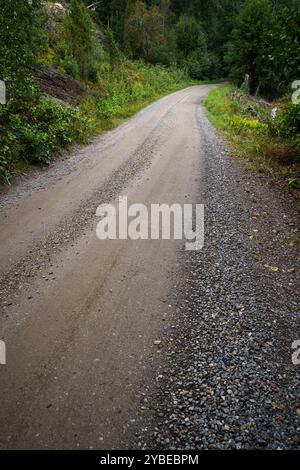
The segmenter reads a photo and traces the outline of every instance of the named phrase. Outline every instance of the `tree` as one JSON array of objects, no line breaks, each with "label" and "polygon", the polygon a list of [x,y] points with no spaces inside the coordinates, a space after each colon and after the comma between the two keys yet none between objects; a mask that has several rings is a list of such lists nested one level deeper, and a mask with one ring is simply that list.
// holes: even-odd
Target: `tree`
[{"label": "tree", "polygon": [[196,20],[193,16],[182,15],[177,25],[176,30],[176,38],[178,49],[185,55],[196,50],[202,52],[206,52],[206,40],[200,24]]},{"label": "tree", "polygon": [[9,96],[18,97],[27,96],[33,93],[33,84],[31,77],[36,64],[36,59],[39,53],[45,49],[47,44],[46,37],[42,28],[43,22],[43,18],[41,4],[40,0],[26,0],[22,1],[16,0],[5,0],[5,2],[1,2],[0,29],[0,42],[1,46],[0,63],[0,79],[5,81]]},{"label": "tree", "polygon": [[[277,96],[283,94],[290,86],[292,82],[300,76],[300,3],[291,1],[288,7],[283,6],[275,8],[273,26],[266,34],[266,47],[263,52],[263,64],[262,75],[260,79],[262,90],[270,96]],[[280,4],[285,3],[281,1]]]},{"label": "tree", "polygon": [[234,28],[228,45],[226,59],[230,68],[230,75],[234,82],[238,84],[242,83],[246,74],[251,78],[249,84],[251,93],[257,92],[261,84],[262,73],[264,66],[264,52],[267,46],[267,33],[273,28],[273,22],[272,7],[269,0],[247,0],[236,20]]},{"label": "tree", "polygon": [[133,10],[136,0],[102,0],[93,2],[93,0],[85,0],[86,4],[90,5],[94,4],[93,10],[96,18],[102,27],[112,30],[114,34],[119,43],[122,43],[124,36],[124,27],[126,20]]},{"label": "tree", "polygon": [[159,7],[156,6],[149,8],[142,2],[138,0],[133,11],[126,20],[124,37],[126,42],[130,49],[135,59],[142,58],[149,62],[155,63],[161,61],[161,52],[165,44],[164,27],[163,17]]},{"label": "tree", "polygon": [[115,39],[114,33],[112,29],[108,28],[107,28],[104,33],[103,39],[105,48],[105,50],[108,56],[111,69],[113,70],[115,67],[120,61],[121,57],[121,53],[118,45]]},{"label": "tree", "polygon": [[201,27],[206,37],[208,50],[210,57],[211,66],[209,72],[210,77],[216,78],[227,74],[226,64],[224,62],[224,46],[228,40],[233,27],[234,21],[241,7],[245,0],[171,0],[170,10],[175,13],[178,18],[183,15],[194,17],[197,22],[201,24]]},{"label": "tree", "polygon": [[178,60],[179,64],[187,68],[192,78],[200,79],[204,77],[208,59],[206,39],[200,24],[196,20],[193,16],[182,15],[176,27],[176,40],[178,51]]},{"label": "tree", "polygon": [[88,9],[81,0],[71,0],[69,7],[64,20],[63,33],[65,41],[72,55],[76,61],[78,67],[80,78],[83,80],[96,80],[99,67],[99,62],[101,58],[101,46],[99,41],[96,36],[96,28]]},{"label": "tree", "polygon": [[245,4],[237,18],[227,49],[226,59],[230,70],[230,75],[236,84],[242,84],[246,73],[250,75],[250,93],[258,92],[270,98],[282,95],[290,85],[300,74],[300,62],[299,58],[300,42],[300,5],[298,1],[291,0],[287,2],[283,0],[273,0],[271,4],[270,0],[248,0]]}]

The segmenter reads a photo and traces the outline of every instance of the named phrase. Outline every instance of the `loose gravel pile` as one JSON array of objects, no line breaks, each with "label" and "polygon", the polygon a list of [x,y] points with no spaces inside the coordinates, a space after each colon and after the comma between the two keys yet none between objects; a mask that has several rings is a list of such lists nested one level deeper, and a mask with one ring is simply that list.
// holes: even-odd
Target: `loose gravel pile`
[{"label": "loose gravel pile", "polygon": [[206,201],[206,247],[200,252],[181,252],[181,268],[174,278],[174,291],[170,300],[173,307],[168,314],[168,335],[162,338],[162,366],[157,375],[157,387],[149,407],[153,418],[144,425],[144,431],[139,435],[137,445],[143,448],[176,449],[292,449],[299,448],[300,424],[300,366],[294,365],[292,359],[292,342],[300,339],[299,290],[299,253],[296,202],[268,185],[262,178],[247,174],[229,157],[200,109],[202,139],[205,143],[205,169],[201,171],[200,187],[206,186],[201,195],[201,202]]}]

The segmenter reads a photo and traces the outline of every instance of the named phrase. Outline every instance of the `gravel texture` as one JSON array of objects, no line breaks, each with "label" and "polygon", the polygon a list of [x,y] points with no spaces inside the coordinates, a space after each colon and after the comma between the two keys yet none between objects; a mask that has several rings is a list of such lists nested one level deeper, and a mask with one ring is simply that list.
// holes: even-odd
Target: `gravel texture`
[{"label": "gravel texture", "polygon": [[[20,286],[24,287],[42,266],[46,267],[51,261],[51,256],[58,251],[63,252],[66,246],[77,239],[82,230],[90,229],[90,223],[94,224],[96,209],[100,204],[115,200],[129,183],[137,179],[142,170],[149,167],[156,148],[166,140],[166,132],[172,120],[172,107],[163,117],[140,145],[119,168],[117,168],[105,182],[87,198],[82,200],[76,211],[65,217],[60,223],[56,230],[35,244],[25,257],[19,259],[17,263],[13,265],[10,270],[0,277],[0,298],[5,299],[4,307],[11,302],[14,296],[18,294]],[[75,164],[87,165],[89,160],[83,161],[80,152],[76,161],[75,156],[65,160],[63,165],[53,165],[52,175],[40,173],[34,180],[29,178],[23,182],[15,193],[2,196],[0,200],[0,210],[17,202],[19,198],[37,189],[41,190],[54,179],[63,177],[74,169]],[[116,130],[104,136],[100,141],[103,146],[102,151],[111,145],[112,136],[126,128],[126,123]],[[82,154],[86,157],[96,151],[100,144],[86,147]],[[134,117],[132,121],[138,118]]]},{"label": "gravel texture", "polygon": [[206,205],[206,246],[201,252],[181,253],[179,270],[174,277],[174,288],[168,301],[173,308],[166,309],[166,327],[161,347],[161,364],[157,371],[155,391],[148,398],[148,418],[143,417],[143,432],[138,434],[135,445],[141,448],[178,449],[299,449],[300,413],[299,390],[300,367],[292,363],[292,342],[300,339],[299,292],[299,252],[296,202],[290,197],[269,186],[262,177],[246,174],[228,154],[200,108],[198,116],[202,124],[202,138],[205,150],[205,168],[201,170],[199,185],[202,189],[199,199]]},{"label": "gravel texture", "polygon": [[[121,137],[128,146],[135,133],[145,127],[142,141],[102,183],[91,188],[73,208],[66,209],[73,193],[67,194],[65,215],[41,238],[32,238],[30,250],[10,263],[8,271],[0,278],[0,296],[3,300],[5,327],[7,321],[10,335],[8,343],[13,349],[14,371],[1,385],[4,391],[1,411],[5,417],[2,437],[7,446],[7,434],[17,434],[12,446],[38,448],[65,446],[90,448],[114,446],[119,449],[122,434],[122,448],[185,449],[245,449],[250,448],[299,449],[300,412],[299,393],[300,367],[292,363],[292,343],[300,338],[300,322],[298,305],[299,275],[298,213],[295,200],[267,185],[263,178],[245,173],[226,152],[199,104],[198,90],[167,98],[164,107],[160,101],[138,114],[135,118],[57,166],[9,191],[1,199],[1,209],[15,208],[31,192],[47,190],[49,184],[72,174],[78,165],[87,171],[99,168],[92,154],[109,149],[115,156],[115,144]],[[95,251],[72,245],[94,231],[96,207],[102,202],[113,200],[129,185],[133,186],[162,151],[176,169],[170,180],[153,168],[153,185],[159,187],[159,195],[171,191],[172,198],[187,180],[180,164],[188,159],[192,145],[199,150],[199,194],[196,202],[206,205],[206,247],[200,252],[180,252],[175,273],[173,262],[167,281],[174,287],[160,300],[164,311],[164,329],[157,331],[161,313],[154,301],[150,323],[148,310],[141,308],[141,291],[146,304],[157,295],[152,271],[156,268],[156,275],[162,286],[168,268],[150,259],[140,262],[148,254],[135,252],[131,264],[132,251],[116,259],[120,272],[102,271],[100,279],[98,265],[94,263]],[[83,302],[78,307],[73,304],[73,292],[68,292],[71,275]],[[56,416],[48,405],[61,400],[64,391],[67,397]],[[34,289],[36,278],[43,285],[50,275],[53,285],[44,289]],[[86,402],[86,394],[95,388],[95,376],[101,383],[96,395]],[[150,348],[143,335],[151,342],[151,359],[142,356]],[[189,116],[198,108],[198,126]],[[181,130],[183,143],[178,150],[176,136]],[[62,261],[60,268],[52,263],[60,253]],[[100,252],[98,260],[101,268],[107,256]],[[42,388],[39,372],[47,366]],[[71,434],[68,422],[71,416],[75,424]],[[121,278],[123,287],[114,297]],[[110,291],[98,287],[105,281]],[[198,148],[193,140],[201,133]],[[136,376],[140,386],[131,387]],[[26,328],[19,322],[19,318],[26,320]],[[82,277],[82,282],[76,278],[77,269]],[[123,315],[126,306],[131,316]],[[51,202],[58,196],[50,194]],[[136,431],[135,442],[130,436]],[[102,370],[101,356],[106,367]],[[119,255],[111,249],[112,257]],[[73,257],[70,261],[68,247]]]}]

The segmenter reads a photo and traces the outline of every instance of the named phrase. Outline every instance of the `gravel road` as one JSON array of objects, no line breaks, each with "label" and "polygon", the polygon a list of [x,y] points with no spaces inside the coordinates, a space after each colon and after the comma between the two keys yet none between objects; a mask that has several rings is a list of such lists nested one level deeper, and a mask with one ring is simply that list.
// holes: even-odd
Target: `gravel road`
[{"label": "gravel road", "polygon": [[[45,171],[37,172],[1,194],[0,272],[1,317],[0,336],[7,346],[7,364],[0,367],[1,393],[0,424],[0,447],[5,449],[174,448],[297,448],[300,428],[299,379],[300,367],[292,363],[292,342],[300,338],[298,290],[299,286],[298,215],[295,201],[269,187],[263,179],[245,174],[227,154],[206,117],[200,102],[213,86],[199,86],[180,91],[158,101],[115,130],[94,141],[90,146],[77,150]],[[119,195],[127,195],[131,203],[206,203],[206,245],[201,252],[186,253],[181,241],[99,241],[96,237],[96,209],[100,203],[114,202]]]},{"label": "gravel road", "polygon": [[299,282],[299,203],[292,198],[269,186],[263,177],[246,174],[227,153],[224,146],[207,120],[202,108],[198,113],[205,156],[205,163],[200,172],[199,199],[206,203],[206,242],[202,252],[180,253],[180,268],[173,279],[173,288],[168,301],[174,307],[167,315],[164,337],[164,358],[159,367],[156,379],[157,387],[148,397],[150,419],[141,418],[141,431],[134,444],[141,448],[176,449],[300,449],[300,365],[294,365],[292,359],[292,343],[300,339]]}]

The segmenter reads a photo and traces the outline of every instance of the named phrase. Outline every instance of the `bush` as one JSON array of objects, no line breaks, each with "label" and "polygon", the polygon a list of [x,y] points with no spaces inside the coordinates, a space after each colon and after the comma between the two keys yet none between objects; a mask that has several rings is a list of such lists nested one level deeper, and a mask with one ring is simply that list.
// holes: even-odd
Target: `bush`
[{"label": "bush", "polygon": [[291,103],[287,103],[284,108],[282,112],[280,113],[275,121],[275,130],[277,131],[278,135],[286,139],[292,139],[295,145],[299,146],[300,134],[300,104],[295,105]]},{"label": "bush", "polygon": [[4,106],[0,108],[0,179],[7,182],[10,173],[12,172],[19,161],[49,164],[54,154],[69,146],[75,140],[81,140],[84,135],[90,133],[90,121],[80,111],[69,106],[63,106],[48,98],[40,98],[20,104],[18,101],[12,99]]},{"label": "bush", "polygon": [[245,135],[249,133],[253,134],[254,133],[261,136],[263,135],[267,135],[269,131],[268,125],[261,122],[255,119],[250,119],[243,116],[238,115],[234,115],[234,116],[226,118],[226,122],[227,126],[231,129],[237,134]]},{"label": "bush", "polygon": [[79,70],[77,62],[70,52],[70,49],[66,42],[60,40],[56,46],[56,51],[54,63],[58,67],[61,73],[65,73],[71,76],[75,79],[79,79],[80,77]]},{"label": "bush", "polygon": [[243,164],[252,171],[264,173],[273,181],[277,179],[281,182],[285,181],[287,186],[296,189],[300,187],[299,174],[300,150],[300,105],[294,105],[289,102],[284,104],[278,103],[279,112],[276,119],[270,118],[269,109],[258,103],[253,103],[248,96],[243,94],[238,90],[230,86],[223,86],[212,91],[205,100],[205,104],[209,112],[209,116],[212,121],[222,132],[230,142],[234,155],[240,158]]}]

